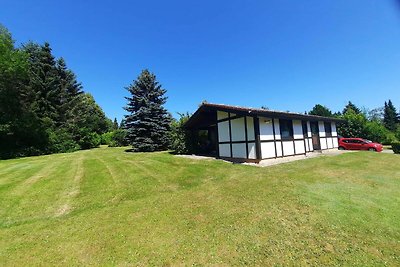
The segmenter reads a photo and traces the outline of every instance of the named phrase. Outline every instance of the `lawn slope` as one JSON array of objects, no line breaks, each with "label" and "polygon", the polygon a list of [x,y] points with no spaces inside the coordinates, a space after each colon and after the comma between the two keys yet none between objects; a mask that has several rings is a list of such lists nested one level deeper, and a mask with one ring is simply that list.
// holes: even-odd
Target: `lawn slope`
[{"label": "lawn slope", "polygon": [[101,148],[73,153],[0,161],[0,265],[181,265],[207,265],[211,264],[250,265],[292,264],[299,265],[400,265],[400,157],[396,155],[362,152],[344,154],[339,156],[314,158],[265,168],[232,164],[213,160],[193,160],[174,156],[167,153],[126,153],[123,148]]}]

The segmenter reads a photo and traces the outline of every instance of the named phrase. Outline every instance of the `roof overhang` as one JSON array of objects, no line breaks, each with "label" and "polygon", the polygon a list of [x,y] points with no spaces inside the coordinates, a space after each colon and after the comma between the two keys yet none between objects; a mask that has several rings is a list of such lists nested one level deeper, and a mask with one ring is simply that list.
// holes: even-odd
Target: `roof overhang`
[{"label": "roof overhang", "polygon": [[343,122],[344,120],[337,118],[303,114],[297,113],[285,112],[268,110],[264,109],[258,109],[242,107],[219,104],[203,103],[197,110],[189,119],[185,124],[185,128],[200,128],[206,126],[206,121],[208,121],[208,124],[217,122],[216,121],[215,111],[221,111],[234,113],[238,115],[245,116],[259,116],[264,117],[284,119],[301,120],[313,121],[336,122]]}]

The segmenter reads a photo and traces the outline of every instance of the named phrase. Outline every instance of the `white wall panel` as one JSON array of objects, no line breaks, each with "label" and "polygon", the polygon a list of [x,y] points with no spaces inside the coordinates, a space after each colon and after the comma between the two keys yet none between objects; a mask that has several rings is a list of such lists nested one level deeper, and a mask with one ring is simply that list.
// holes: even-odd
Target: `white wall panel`
[{"label": "white wall panel", "polygon": [[307,133],[308,137],[312,137],[311,129],[310,122],[311,121],[307,121]]},{"label": "white wall panel", "polygon": [[334,122],[331,123],[332,132],[332,136],[337,136],[337,134],[336,123]]},{"label": "white wall panel", "polygon": [[338,148],[338,140],[335,136],[335,138],[333,138],[333,146],[334,148]]},{"label": "white wall panel", "polygon": [[252,117],[248,117],[246,118],[247,122],[247,130],[248,140],[255,140],[254,125],[254,121]]},{"label": "white wall panel", "polygon": [[296,154],[304,154],[305,152],[305,147],[304,147],[305,145],[304,141],[298,140],[299,141],[295,141],[295,150]]},{"label": "white wall panel", "polygon": [[273,132],[273,128],[272,119],[261,117],[259,118],[260,130],[260,140],[272,140],[274,139]]},{"label": "white wall panel", "polygon": [[308,142],[310,150],[308,151],[314,151],[313,144],[312,143],[312,139],[310,139],[312,138],[308,139]]},{"label": "white wall panel", "polygon": [[[293,120],[293,134],[295,139],[299,139],[304,137],[303,135],[302,126],[302,122],[299,120]],[[296,151],[297,153],[297,150]]]},{"label": "white wall panel", "polygon": [[320,138],[321,149],[323,149],[321,150],[327,149],[327,143],[326,138]]},{"label": "white wall panel", "polygon": [[327,139],[328,149],[334,148],[333,147],[333,142],[331,137],[330,137],[328,138]]},{"label": "white wall panel", "polygon": [[230,144],[219,144],[219,156],[222,157],[231,157],[230,148]]},{"label": "white wall panel", "polygon": [[279,157],[283,156],[282,153],[282,142],[280,141],[276,141],[277,157]]},{"label": "white wall panel", "polygon": [[275,133],[275,139],[277,140],[281,140],[280,129],[279,123],[279,119],[274,119]]},{"label": "white wall panel", "polygon": [[238,144],[232,144],[232,150],[233,158],[246,158],[246,144],[244,143],[240,143]]},{"label": "white wall panel", "polygon": [[[326,135],[325,133],[325,129],[324,122],[320,121],[318,122],[319,130],[319,136],[321,137],[325,137]],[[326,143],[325,144],[326,146]]]},{"label": "white wall panel", "polygon": [[223,119],[228,118],[228,113],[226,112],[221,111],[217,111],[217,116],[218,120],[219,120]]},{"label": "white wall panel", "polygon": [[245,141],[245,129],[244,118],[242,117],[243,118],[239,118],[231,120],[232,142],[233,141]]},{"label": "white wall panel", "polygon": [[218,138],[219,142],[223,142],[230,141],[229,128],[229,121],[226,121],[218,123]]},{"label": "white wall panel", "polygon": [[290,155],[294,155],[294,146],[293,141],[284,141],[283,144],[283,155],[286,156]]},{"label": "white wall panel", "polygon": [[256,148],[255,143],[248,143],[248,150],[249,156],[248,154],[249,159],[256,159]]},{"label": "white wall panel", "polygon": [[275,157],[275,147],[274,142],[262,142],[261,145],[261,154],[263,159],[267,158],[271,158]]}]

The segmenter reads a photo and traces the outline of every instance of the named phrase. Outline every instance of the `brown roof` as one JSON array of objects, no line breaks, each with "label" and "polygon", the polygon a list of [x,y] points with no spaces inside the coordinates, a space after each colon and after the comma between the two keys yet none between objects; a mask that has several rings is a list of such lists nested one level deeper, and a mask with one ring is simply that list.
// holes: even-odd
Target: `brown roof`
[{"label": "brown roof", "polygon": [[226,105],[222,104],[202,103],[198,109],[190,118],[186,123],[185,126],[189,128],[195,127],[197,121],[202,113],[220,111],[230,112],[235,113],[241,115],[254,115],[258,116],[278,118],[289,119],[294,119],[314,121],[330,121],[339,122],[343,121],[342,119],[312,115],[303,114],[299,113],[288,112],[276,111],[264,109],[235,106]]}]

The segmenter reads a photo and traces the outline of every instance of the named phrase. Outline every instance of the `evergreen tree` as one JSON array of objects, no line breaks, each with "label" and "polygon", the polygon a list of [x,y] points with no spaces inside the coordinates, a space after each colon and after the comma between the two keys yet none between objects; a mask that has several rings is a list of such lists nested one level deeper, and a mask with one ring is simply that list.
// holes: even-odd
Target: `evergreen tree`
[{"label": "evergreen tree", "polygon": [[361,110],[354,104],[350,101],[348,103],[343,110],[342,114],[344,114],[348,112],[349,110],[353,110],[355,112],[353,113],[360,114],[361,112]]},{"label": "evergreen tree", "polygon": [[386,128],[391,131],[395,131],[397,127],[397,123],[399,123],[399,117],[397,113],[396,109],[392,103],[391,99],[387,102],[385,102],[384,109],[384,117],[383,122]]},{"label": "evergreen tree", "polygon": [[56,62],[57,78],[58,82],[57,83],[58,89],[56,89],[58,92],[58,96],[55,103],[59,119],[57,122],[57,125],[62,125],[66,126],[65,124],[67,121],[71,111],[77,103],[77,96],[83,93],[82,89],[82,85],[76,80],[76,76],[71,70],[67,68],[64,58],[59,58]]},{"label": "evergreen tree", "polygon": [[25,154],[35,154],[36,149],[32,147],[42,147],[46,140],[46,136],[40,125],[39,120],[32,111],[30,103],[31,99],[30,88],[26,85],[29,79],[28,68],[29,67],[26,53],[15,48],[11,33],[4,27],[0,24],[0,158],[6,158],[23,155],[23,150],[30,150]]},{"label": "evergreen tree", "polygon": [[126,119],[122,119],[119,126],[119,129],[126,129],[125,120]]},{"label": "evergreen tree", "polygon": [[155,75],[146,69],[142,71],[138,78],[130,86],[126,88],[132,96],[126,97],[128,103],[125,109],[129,114],[125,116],[125,127],[127,130],[127,138],[132,146],[134,151],[160,151],[168,148],[169,142],[169,133],[171,117],[167,111],[163,106],[166,102],[166,98],[165,95],[166,91],[157,81]]},{"label": "evergreen tree", "polygon": [[326,107],[322,105],[318,104],[316,104],[313,108],[308,114],[310,115],[314,115],[328,117],[332,117],[333,115],[331,111]]},{"label": "evergreen tree", "polygon": [[59,104],[59,96],[61,95],[55,57],[51,53],[52,50],[48,42],[41,46],[33,43],[29,43],[24,46],[24,50],[29,54],[30,69],[29,86],[33,91],[34,97],[32,109],[39,117],[51,126],[52,126],[54,122],[59,120],[57,107]]},{"label": "evergreen tree", "polygon": [[114,118],[113,125],[113,130],[118,130],[119,128],[118,122],[116,118]]}]

